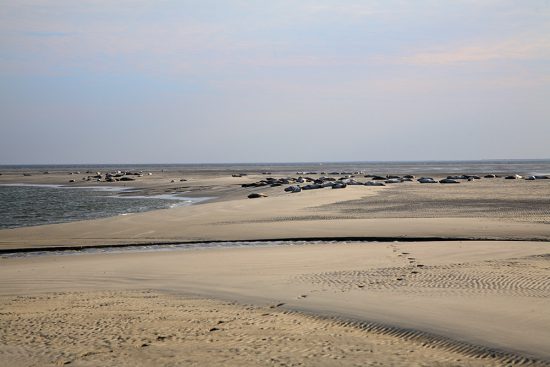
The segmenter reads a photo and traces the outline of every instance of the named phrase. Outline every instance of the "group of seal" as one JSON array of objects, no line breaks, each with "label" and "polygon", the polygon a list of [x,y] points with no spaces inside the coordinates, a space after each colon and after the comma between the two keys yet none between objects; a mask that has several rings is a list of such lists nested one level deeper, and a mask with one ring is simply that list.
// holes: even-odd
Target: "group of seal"
[{"label": "group of seal", "polygon": [[[82,181],[110,182],[127,181],[135,181],[137,177],[143,177],[144,175],[143,171],[122,171],[118,170],[118,171],[109,172],[105,173],[88,171],[86,172],[87,176],[82,177]],[[69,172],[70,175],[76,174],[80,174],[80,172]],[[77,182],[74,178],[68,181],[72,183]],[[153,175],[150,172],[146,175]]]},{"label": "group of seal", "polygon": [[[397,184],[405,182],[414,182],[415,175],[405,175],[401,176],[393,175],[364,175],[363,177],[371,180],[364,182],[356,180],[355,175],[364,172],[333,172],[336,174],[345,174],[337,178],[324,175],[318,178],[309,177],[317,172],[297,172],[301,176],[278,178],[268,177],[257,182],[241,184],[242,187],[262,187],[266,186],[273,187],[288,185],[283,191],[290,193],[298,193],[304,190],[310,190],[326,188],[341,189],[351,185],[374,186],[385,186],[388,184]],[[458,184],[462,181],[471,181],[481,180],[481,176],[461,174],[463,175],[451,175],[439,180],[429,177],[421,177],[415,180],[422,184],[430,183],[451,184]],[[489,179],[503,177],[506,179],[520,179],[524,177],[519,175],[501,176],[493,174],[488,174],[482,177]],[[539,175],[525,177],[525,180],[531,180],[550,179],[550,176]],[[253,196],[256,197],[264,197],[262,196]]]}]

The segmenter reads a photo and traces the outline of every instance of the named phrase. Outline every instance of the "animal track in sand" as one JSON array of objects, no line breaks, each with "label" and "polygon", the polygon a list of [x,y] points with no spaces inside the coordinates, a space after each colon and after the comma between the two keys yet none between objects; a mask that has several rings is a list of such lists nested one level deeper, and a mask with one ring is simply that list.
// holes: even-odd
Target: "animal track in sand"
[{"label": "animal track in sand", "polygon": [[474,263],[431,266],[421,264],[399,267],[390,267],[361,270],[341,271],[310,274],[304,274],[297,277],[298,281],[305,282],[342,291],[356,290],[379,291],[397,291],[403,293],[428,293],[432,295],[438,295],[459,294],[463,295],[486,294],[500,294],[513,296],[546,298],[550,296],[550,255]]}]

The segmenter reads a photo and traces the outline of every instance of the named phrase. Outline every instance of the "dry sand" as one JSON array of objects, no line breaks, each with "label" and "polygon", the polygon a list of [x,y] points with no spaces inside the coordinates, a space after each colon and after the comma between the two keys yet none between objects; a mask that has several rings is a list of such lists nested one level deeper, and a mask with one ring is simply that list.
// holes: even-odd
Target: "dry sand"
[{"label": "dry sand", "polygon": [[[189,294],[267,306],[284,303],[280,308],[375,323],[379,332],[417,338],[420,342],[460,351],[465,355],[489,358],[488,363],[501,363],[514,355],[520,355],[549,360],[550,326],[550,258],[547,243],[493,242],[377,243],[319,244],[223,249],[181,250],[165,252],[128,252],[86,255],[42,256],[2,259],[0,270],[0,294],[5,303],[14,297],[71,292],[85,292],[83,297],[89,298],[88,292],[105,291],[152,290],[176,295]],[[471,346],[480,346],[508,352],[491,359],[491,352]],[[133,340],[141,335],[123,335]],[[404,334],[403,329],[416,330]],[[14,316],[8,312],[2,318]],[[171,312],[167,310],[165,316],[170,317]]]},{"label": "dry sand", "polygon": [[[224,240],[357,237],[498,239],[494,241],[465,241],[314,244],[247,248],[108,253],[64,256],[34,256],[0,259],[0,365],[43,365],[68,362],[75,365],[215,365],[472,365],[545,364],[550,358],[550,218],[547,204],[550,180],[536,182],[491,180],[449,186],[408,183],[379,188],[358,186],[340,190],[325,189],[285,195],[281,187],[258,190],[241,188],[239,184],[260,179],[261,175],[233,179],[228,172],[186,175],[188,181],[171,183],[175,172],[164,172],[131,184],[147,193],[182,193],[189,196],[217,196],[211,203],[89,221],[0,231],[0,250],[43,247]],[[0,182],[63,183],[69,178],[63,174],[23,177],[20,173],[0,176]],[[269,198],[250,200],[245,196],[252,191],[267,191]]]},{"label": "dry sand", "polygon": [[177,297],[147,292],[110,292],[68,293],[40,296],[2,297],[3,310],[0,322],[0,364],[4,366],[164,366],[331,366],[338,365],[361,366],[495,366],[500,364],[497,359],[479,359],[443,348],[422,346],[422,341],[408,340],[382,333],[367,332],[355,326],[290,313],[268,307],[242,306],[231,303],[185,297]]}]

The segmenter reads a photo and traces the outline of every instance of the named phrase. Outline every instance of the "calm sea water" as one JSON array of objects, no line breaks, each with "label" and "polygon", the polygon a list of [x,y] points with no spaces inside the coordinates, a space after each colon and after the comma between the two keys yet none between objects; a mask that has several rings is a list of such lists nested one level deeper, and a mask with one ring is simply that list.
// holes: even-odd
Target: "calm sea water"
[{"label": "calm sea water", "polygon": [[69,188],[50,185],[0,185],[0,228],[11,228],[73,221],[100,218],[174,207],[182,205],[188,205],[206,198],[186,198],[169,195],[163,195],[146,197],[142,196],[120,195],[121,191],[117,188]]},{"label": "calm sea water", "polygon": [[60,171],[108,171],[124,170],[155,171],[163,170],[168,171],[207,171],[218,172],[222,171],[233,172],[239,171],[248,172],[257,172],[268,171],[272,172],[297,171],[365,171],[370,173],[417,174],[460,173],[469,174],[492,173],[498,174],[515,173],[526,175],[535,174],[550,174],[550,159],[538,159],[536,160],[490,160],[468,161],[428,161],[362,162],[315,162],[293,163],[262,163],[240,164],[122,164],[118,165],[108,164],[80,165],[0,165],[0,171],[23,172],[30,169],[38,169],[51,172]]}]

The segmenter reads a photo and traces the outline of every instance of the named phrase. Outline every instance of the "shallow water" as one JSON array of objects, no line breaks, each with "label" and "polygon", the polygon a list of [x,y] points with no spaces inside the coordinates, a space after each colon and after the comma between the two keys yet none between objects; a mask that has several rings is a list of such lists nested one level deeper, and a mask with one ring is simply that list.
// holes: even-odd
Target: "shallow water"
[{"label": "shallow water", "polygon": [[77,250],[71,249],[48,250],[44,251],[14,252],[6,252],[0,255],[3,258],[14,258],[42,256],[63,256],[106,253],[125,253],[148,252],[159,252],[189,250],[201,249],[224,248],[264,247],[317,244],[339,244],[344,245],[356,243],[370,244],[378,241],[348,241],[344,242],[335,240],[334,241],[326,240],[270,240],[268,241],[234,241],[206,242],[166,244],[136,245],[128,246],[118,246],[86,247]]},{"label": "shallow water", "polygon": [[[93,219],[122,215],[191,204],[208,199],[206,198],[191,198],[172,195],[144,196],[131,195],[131,190],[112,187],[93,188],[89,187],[67,187],[52,185],[0,185],[0,228],[3,229]],[[124,196],[120,195],[124,191]]]}]

